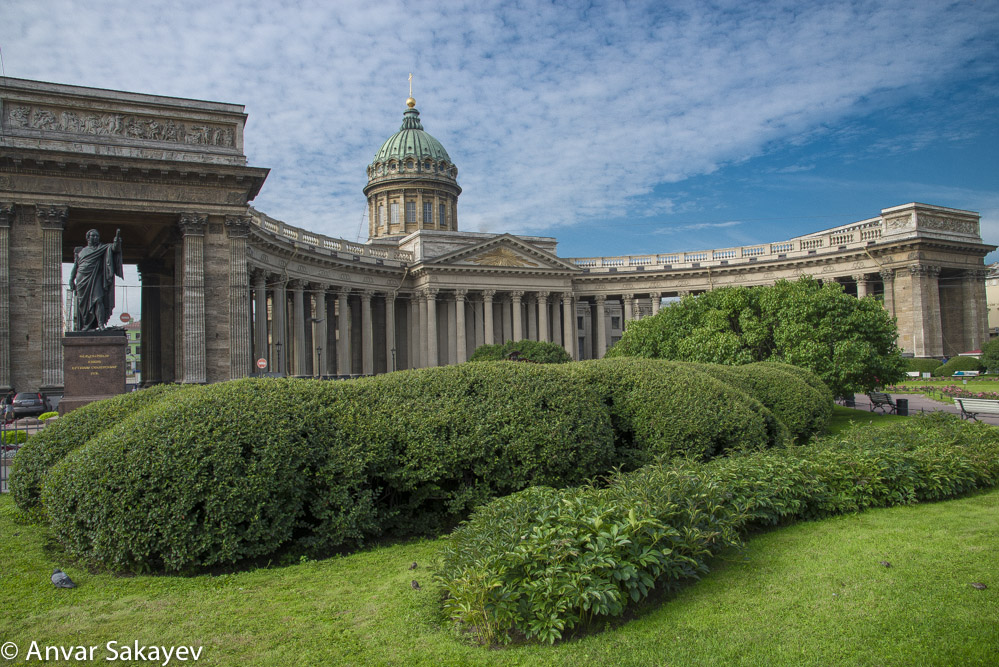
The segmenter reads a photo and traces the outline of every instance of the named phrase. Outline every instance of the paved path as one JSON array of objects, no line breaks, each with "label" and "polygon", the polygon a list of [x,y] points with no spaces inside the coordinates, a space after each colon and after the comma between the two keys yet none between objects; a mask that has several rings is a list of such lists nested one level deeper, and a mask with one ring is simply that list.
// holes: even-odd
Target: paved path
[{"label": "paved path", "polygon": [[[924,412],[944,411],[960,416],[960,408],[954,403],[944,403],[928,398],[921,394],[896,394],[891,394],[893,400],[903,399],[908,400],[909,415]],[[867,394],[855,394],[855,408],[863,410],[870,410],[870,402]],[[999,416],[980,416],[979,421],[999,426]]]}]

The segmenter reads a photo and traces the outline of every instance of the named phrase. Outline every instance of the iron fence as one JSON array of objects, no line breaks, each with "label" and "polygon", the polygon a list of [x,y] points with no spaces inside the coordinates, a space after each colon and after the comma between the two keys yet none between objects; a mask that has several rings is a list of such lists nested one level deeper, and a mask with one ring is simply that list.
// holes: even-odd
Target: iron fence
[{"label": "iron fence", "polygon": [[13,460],[18,451],[31,435],[44,428],[45,423],[30,420],[34,423],[7,423],[0,421],[0,494],[9,492],[8,481]]}]

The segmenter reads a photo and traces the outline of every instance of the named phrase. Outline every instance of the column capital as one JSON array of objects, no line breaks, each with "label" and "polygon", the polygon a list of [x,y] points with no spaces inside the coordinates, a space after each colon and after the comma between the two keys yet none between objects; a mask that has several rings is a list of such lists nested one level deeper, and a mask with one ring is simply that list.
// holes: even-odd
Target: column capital
[{"label": "column capital", "polygon": [[572,292],[571,291],[568,291],[560,293],[563,302],[571,302],[571,301],[574,297]]},{"label": "column capital", "polygon": [[652,292],[648,292],[648,294],[649,298],[654,299],[661,298],[662,293],[658,291],[650,291]]},{"label": "column capital", "polygon": [[596,303],[602,305],[606,302],[607,298],[607,295],[602,294],[598,294],[593,297]]},{"label": "column capital", "polygon": [[488,302],[492,301],[496,294],[496,290],[490,289],[485,290],[481,290],[481,294],[484,301]]},{"label": "column capital", "polygon": [[880,269],[879,273],[884,283],[885,282],[893,282],[895,275],[895,269]]},{"label": "column capital", "polygon": [[940,267],[936,266],[920,264],[913,264],[908,267],[911,275],[916,276],[920,276],[935,277],[940,275]]},{"label": "column capital", "polygon": [[421,293],[423,297],[429,300],[435,300],[441,289],[434,287],[429,287],[423,289]]},{"label": "column capital", "polygon": [[977,268],[975,269],[969,269],[965,271],[965,277],[975,280],[983,280],[988,277],[989,270],[984,268]]},{"label": "column capital", "polygon": [[68,207],[64,206],[41,204],[36,204],[35,208],[37,220],[42,229],[61,230],[65,228],[66,221],[68,217]]},{"label": "column capital", "polygon": [[294,291],[303,291],[305,288],[305,281],[298,279],[289,279],[286,284],[288,288]]},{"label": "column capital", "polygon": [[15,210],[15,204],[11,202],[0,202],[0,228],[7,228],[11,227]]},{"label": "column capital", "polygon": [[535,291],[536,298],[540,301],[547,301],[551,293],[552,292],[546,291]]},{"label": "column capital", "polygon": [[178,222],[181,232],[183,236],[204,236],[204,233],[207,219],[207,215],[187,212],[188,213],[181,213]]},{"label": "column capital", "polygon": [[245,238],[249,236],[251,220],[250,216],[244,216],[225,216],[225,226],[227,234],[230,238]]},{"label": "column capital", "polygon": [[360,290],[359,295],[363,303],[364,302],[370,302],[373,297],[375,293],[373,290]]},{"label": "column capital", "polygon": [[456,289],[454,291],[456,300],[465,300],[468,294],[468,289]]},{"label": "column capital", "polygon": [[509,294],[510,298],[514,300],[519,300],[524,296],[525,292],[523,291],[510,291]]},{"label": "column capital", "polygon": [[861,282],[869,280],[867,274],[855,274],[850,277],[856,282]]}]

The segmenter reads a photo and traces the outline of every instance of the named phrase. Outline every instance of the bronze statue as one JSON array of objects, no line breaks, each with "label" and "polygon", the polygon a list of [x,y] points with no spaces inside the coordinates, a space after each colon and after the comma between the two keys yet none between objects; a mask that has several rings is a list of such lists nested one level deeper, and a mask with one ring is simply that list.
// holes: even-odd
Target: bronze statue
[{"label": "bronze statue", "polygon": [[123,277],[122,245],[119,228],[112,243],[101,244],[98,231],[92,228],[86,233],[87,246],[76,249],[74,263],[69,280],[70,289],[75,292],[75,306],[74,329],[78,331],[104,330],[111,316],[115,303],[114,276]]}]

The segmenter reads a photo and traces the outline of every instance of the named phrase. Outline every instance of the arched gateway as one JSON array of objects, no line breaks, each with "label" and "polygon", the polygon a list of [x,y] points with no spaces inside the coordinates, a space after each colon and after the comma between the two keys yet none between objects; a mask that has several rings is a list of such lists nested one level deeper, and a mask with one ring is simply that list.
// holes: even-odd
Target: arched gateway
[{"label": "arched gateway", "polygon": [[0,389],[62,391],[62,268],[91,227],[110,239],[120,227],[128,264],[138,264],[142,285],[142,375],[144,383],[221,381],[251,374],[256,359],[265,359],[268,370],[294,375],[351,375],[462,362],[477,345],[526,338],[558,342],[575,358],[599,357],[620,336],[628,321],[657,313],[662,299],[726,285],[766,284],[804,274],[845,283],[858,297],[877,296],[898,319],[902,348],[918,356],[950,355],[980,347],[987,335],[984,256],[995,247],[982,243],[977,213],[919,204],[891,207],[868,220],[787,240],[746,247],[621,257],[559,258],[554,238],[459,232],[457,169],[440,143],[425,131],[411,99],[400,129],[381,146],[368,170],[369,243],[357,244],[324,236],[275,220],[249,207],[269,170],[247,166],[243,148],[243,106],[7,79],[0,92]]}]

